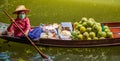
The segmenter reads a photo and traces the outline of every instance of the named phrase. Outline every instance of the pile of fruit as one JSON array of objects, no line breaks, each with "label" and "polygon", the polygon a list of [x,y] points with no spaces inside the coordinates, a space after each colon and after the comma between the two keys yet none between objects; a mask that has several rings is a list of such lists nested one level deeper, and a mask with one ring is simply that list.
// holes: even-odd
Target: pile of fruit
[{"label": "pile of fruit", "polygon": [[88,18],[83,17],[79,22],[74,22],[73,27],[74,25],[74,29],[71,33],[73,41],[74,40],[93,40],[102,39],[109,38],[113,38],[113,34],[110,30],[108,26],[97,22],[92,18],[86,19]]}]

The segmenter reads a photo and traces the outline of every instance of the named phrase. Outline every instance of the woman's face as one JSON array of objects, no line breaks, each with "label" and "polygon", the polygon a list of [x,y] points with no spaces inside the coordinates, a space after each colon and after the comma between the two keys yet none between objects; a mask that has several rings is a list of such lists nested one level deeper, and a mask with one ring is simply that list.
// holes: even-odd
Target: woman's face
[{"label": "woman's face", "polygon": [[19,12],[18,15],[19,19],[24,19],[26,16],[25,12]]}]

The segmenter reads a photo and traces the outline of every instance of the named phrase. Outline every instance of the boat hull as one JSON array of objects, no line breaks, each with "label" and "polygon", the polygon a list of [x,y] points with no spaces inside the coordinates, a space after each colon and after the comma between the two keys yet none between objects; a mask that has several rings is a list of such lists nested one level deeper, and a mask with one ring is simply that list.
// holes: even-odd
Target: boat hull
[{"label": "boat hull", "polygon": [[[65,40],[51,39],[41,39],[34,41],[33,42],[38,46],[45,46],[58,47],[69,47],[74,48],[74,47],[78,48],[85,47],[98,47],[109,46],[113,46],[120,45],[120,38],[109,38],[111,39],[107,39],[93,40]],[[0,38],[10,41],[15,42],[27,44],[31,44],[30,43],[26,38],[23,39],[14,37],[4,36],[0,36]]]},{"label": "boat hull", "polygon": [[[76,47],[80,48],[91,47],[96,47],[111,46],[115,46],[120,45],[120,22],[106,22],[102,24],[106,25],[109,26],[109,27],[111,31],[112,33],[113,31],[113,38],[109,38],[96,40],[67,40],[53,39],[40,39],[35,41],[33,40],[34,43],[38,46],[43,46],[58,47],[69,47],[73,48]],[[30,42],[25,38],[12,37],[4,35],[0,35],[0,38],[10,41],[15,42],[27,44],[30,44]]]}]

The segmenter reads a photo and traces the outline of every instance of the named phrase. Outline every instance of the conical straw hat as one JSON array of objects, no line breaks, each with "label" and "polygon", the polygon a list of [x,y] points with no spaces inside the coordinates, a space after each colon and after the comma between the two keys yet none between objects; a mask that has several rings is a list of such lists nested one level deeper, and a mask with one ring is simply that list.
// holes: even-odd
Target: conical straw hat
[{"label": "conical straw hat", "polygon": [[19,5],[13,13],[14,14],[15,14],[21,11],[28,12],[31,10],[27,9],[26,9],[24,5],[20,5],[20,7]]}]

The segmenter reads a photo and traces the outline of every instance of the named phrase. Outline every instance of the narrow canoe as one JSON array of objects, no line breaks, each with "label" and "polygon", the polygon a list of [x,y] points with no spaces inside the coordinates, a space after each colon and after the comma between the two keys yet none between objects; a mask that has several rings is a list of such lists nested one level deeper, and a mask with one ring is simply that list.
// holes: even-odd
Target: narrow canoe
[{"label": "narrow canoe", "polygon": [[[83,47],[81,48],[88,47],[99,47],[112,46],[116,46],[120,45],[120,22],[106,22],[103,24],[109,26],[110,29],[113,33],[113,37],[115,38],[110,38],[95,40],[67,40],[53,39],[40,39],[36,41],[32,41],[37,45],[39,46],[43,46],[58,47],[69,47],[73,48],[74,47],[80,48]],[[16,37],[12,37],[4,35],[1,35],[0,38],[10,41],[15,42],[21,43],[30,44],[28,40],[27,39],[23,39]]]}]

